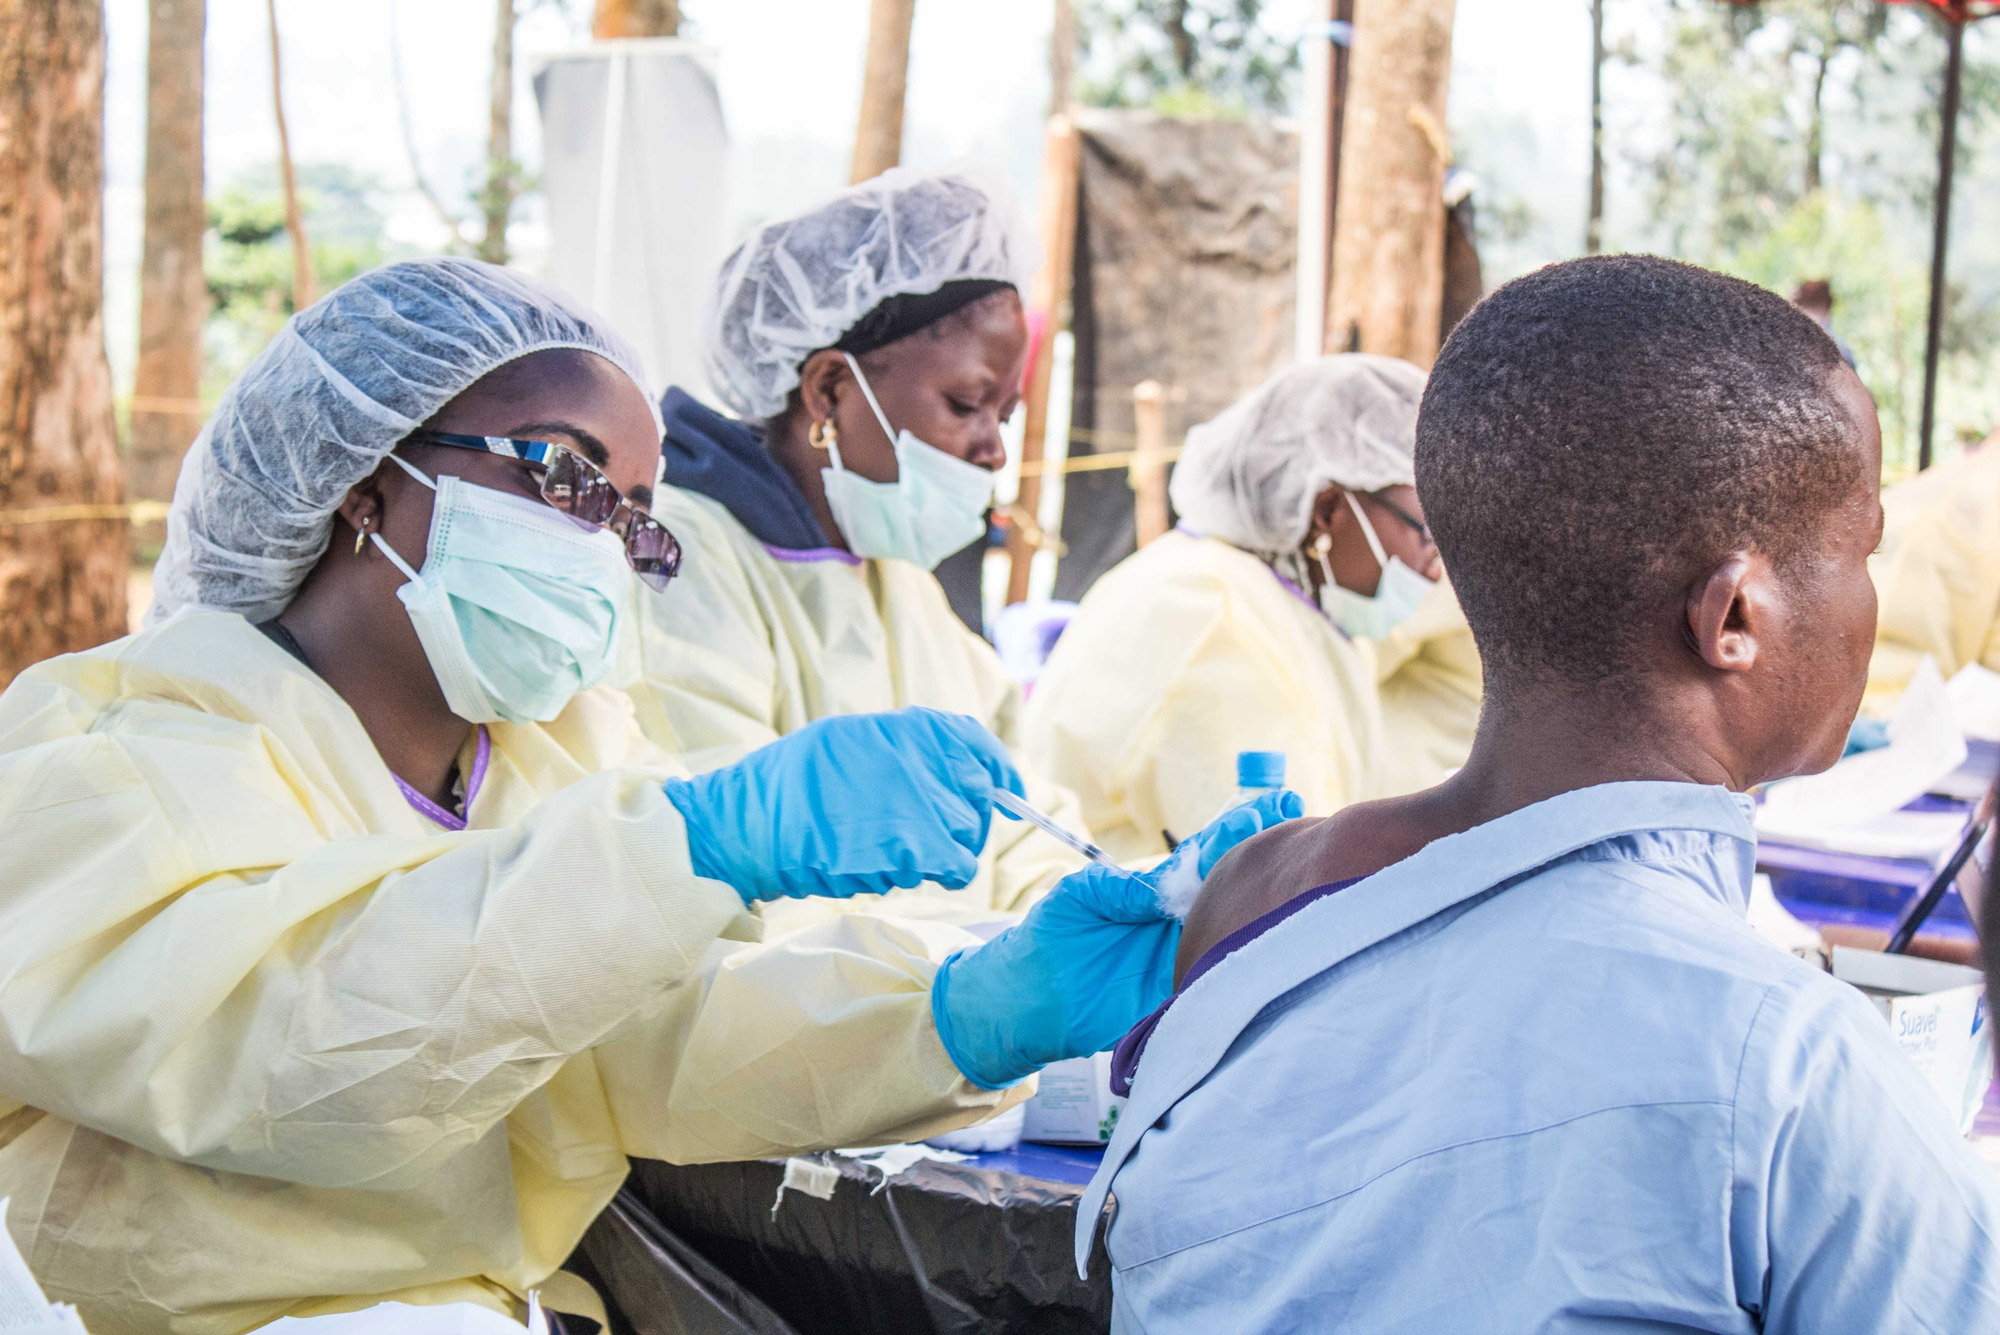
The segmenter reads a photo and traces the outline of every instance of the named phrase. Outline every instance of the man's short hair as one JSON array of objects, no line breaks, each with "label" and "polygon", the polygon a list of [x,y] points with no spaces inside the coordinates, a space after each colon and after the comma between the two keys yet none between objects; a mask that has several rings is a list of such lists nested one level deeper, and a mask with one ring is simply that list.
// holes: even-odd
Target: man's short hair
[{"label": "man's short hair", "polygon": [[1853,444],[1857,426],[1831,394],[1835,375],[1844,369],[1837,345],[1810,319],[1779,296],[1743,281],[1654,256],[1592,257],[1551,266],[1508,283],[1483,300],[1452,333],[1432,370],[1417,425],[1416,477],[1425,512],[1493,682],[1614,680],[1638,672],[1639,629],[1732,551],[1760,549],[1785,568],[1813,550],[1827,512],[1852,497],[1866,465]]}]

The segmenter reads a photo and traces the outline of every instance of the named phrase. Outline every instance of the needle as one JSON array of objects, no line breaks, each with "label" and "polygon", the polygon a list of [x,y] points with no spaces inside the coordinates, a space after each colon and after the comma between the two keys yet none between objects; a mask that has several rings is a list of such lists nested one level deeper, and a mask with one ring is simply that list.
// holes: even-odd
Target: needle
[{"label": "needle", "polygon": [[996,788],[992,795],[993,802],[1003,810],[1033,825],[1082,856],[1115,870],[1122,870],[1110,856],[1093,843],[1067,829],[1053,819],[1005,789]]}]

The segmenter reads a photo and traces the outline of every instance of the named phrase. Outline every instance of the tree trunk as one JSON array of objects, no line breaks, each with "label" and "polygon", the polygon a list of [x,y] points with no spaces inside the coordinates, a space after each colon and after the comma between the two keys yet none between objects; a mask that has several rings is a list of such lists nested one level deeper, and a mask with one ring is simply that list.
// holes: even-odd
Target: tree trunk
[{"label": "tree trunk", "polygon": [[105,642],[125,632],[129,536],[123,515],[22,523],[21,511],[119,505],[123,490],[102,327],[102,160],[105,47],[100,0],[0,0],[0,278],[0,608],[0,686],[36,660]]},{"label": "tree trunk", "polygon": [[1606,56],[1604,41],[1604,0],[1591,0],[1592,48],[1590,107],[1591,135],[1591,162],[1585,247],[1586,253],[1595,254],[1602,251],[1605,179],[1602,77]]},{"label": "tree trunk", "polygon": [[1809,114],[1804,181],[1804,190],[1807,195],[1817,191],[1822,187],[1822,165],[1824,120],[1823,95],[1831,58],[1830,50],[1823,49],[1818,53]]},{"label": "tree trunk", "polygon": [[514,0],[497,0],[492,62],[489,91],[489,137],[486,185],[481,198],[485,229],[478,253],[480,258],[496,264],[505,264],[508,258],[506,232],[516,189],[515,170],[511,152],[511,122],[513,75]]},{"label": "tree trunk", "polygon": [[1172,50],[1174,63],[1184,82],[1193,79],[1197,53],[1195,43],[1186,23],[1190,0],[1172,0],[1167,15],[1162,22]]},{"label": "tree trunk", "polygon": [[680,21],[679,0],[596,0],[593,17],[592,32],[594,38],[601,40],[632,38],[677,36]]},{"label": "tree trunk", "polygon": [[1051,88],[1048,115],[1054,116],[1066,113],[1071,105],[1077,34],[1073,0],[1055,0],[1048,56]]},{"label": "tree trunk", "polygon": [[1454,0],[1356,0],[1349,90],[1344,115],[1328,347],[1401,357],[1428,369],[1437,352],[1443,278],[1444,215],[1441,188],[1449,151],[1445,132]]},{"label": "tree trunk", "polygon": [[202,262],[202,242],[206,224],[203,189],[203,48],[206,0],[150,0],[143,246],[137,360],[131,408],[131,438],[128,459],[130,495],[157,500],[170,499],[182,456],[201,425],[202,333],[209,303]]},{"label": "tree trunk", "polygon": [[293,255],[293,309],[302,310],[316,299],[316,285],[308,241],[300,206],[284,108],[280,53],[280,43],[275,0],[267,0],[270,34],[273,95],[287,232]]},{"label": "tree trunk", "polygon": [[867,180],[898,164],[900,157],[910,38],[916,0],[872,0],[862,94],[850,179],[853,183]]}]

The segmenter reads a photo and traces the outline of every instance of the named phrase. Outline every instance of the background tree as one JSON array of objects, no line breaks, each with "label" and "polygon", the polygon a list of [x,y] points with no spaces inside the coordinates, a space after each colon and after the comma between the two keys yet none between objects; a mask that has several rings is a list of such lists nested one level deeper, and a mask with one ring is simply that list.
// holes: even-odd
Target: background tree
[{"label": "background tree", "polygon": [[203,50],[206,0],[150,0],[144,202],[137,361],[134,375],[128,460],[130,493],[161,501],[170,497],[182,455],[201,423],[202,331],[209,305],[201,255],[207,219],[203,196]]},{"label": "background tree", "polygon": [[85,648],[125,633],[130,539],[121,507],[123,487],[102,325],[102,214],[104,34],[99,0],[0,0],[0,608],[0,687],[27,665],[51,655]]},{"label": "background tree", "polygon": [[[1869,0],[1765,0],[1762,4],[1724,5],[1708,0],[1672,0],[1663,44],[1637,60],[1661,82],[1666,110],[1650,146],[1632,154],[1647,191],[1653,230],[1625,239],[1745,277],[1788,295],[1804,278],[1829,279],[1836,298],[1835,323],[1883,411],[1886,462],[1892,474],[1914,467],[1922,376],[1929,231],[1936,167],[1938,81],[1943,45],[1927,17]],[[2000,347],[2000,308],[1948,287],[1943,344],[1946,419],[1982,435],[2000,409],[1989,368]],[[1969,140],[2000,116],[2000,71],[1967,65],[1962,136]]]},{"label": "background tree", "polygon": [[1082,0],[1077,14],[1084,76],[1078,96],[1085,105],[1143,107],[1184,114],[1282,113],[1291,109],[1300,58],[1294,40],[1271,30],[1263,21],[1264,0]]},{"label": "background tree", "polygon": [[511,124],[513,97],[513,36],[516,17],[514,0],[496,0],[495,26],[489,88],[489,116],[486,178],[478,199],[485,227],[478,252],[480,258],[499,265],[508,262],[506,231],[514,202],[521,190],[522,169],[512,155]]},{"label": "background tree", "polygon": [[678,34],[681,15],[678,0],[595,0],[592,25],[592,36],[599,40],[626,38],[674,36]]}]

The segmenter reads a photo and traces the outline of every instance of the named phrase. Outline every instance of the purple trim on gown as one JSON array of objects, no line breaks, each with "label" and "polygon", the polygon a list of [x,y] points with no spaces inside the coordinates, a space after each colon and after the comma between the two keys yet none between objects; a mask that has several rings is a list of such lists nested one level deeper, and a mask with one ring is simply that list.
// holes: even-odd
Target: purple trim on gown
[{"label": "purple trim on gown", "polygon": [[1132,1029],[1114,1048],[1111,1069],[1111,1090],[1120,1097],[1129,1096],[1132,1081],[1150,1035],[1181,993],[1226,957],[1316,901],[1358,883],[1364,877],[1356,877],[1321,885],[1296,896],[1231,933],[1203,954],[1191,968],[1174,995]]}]

